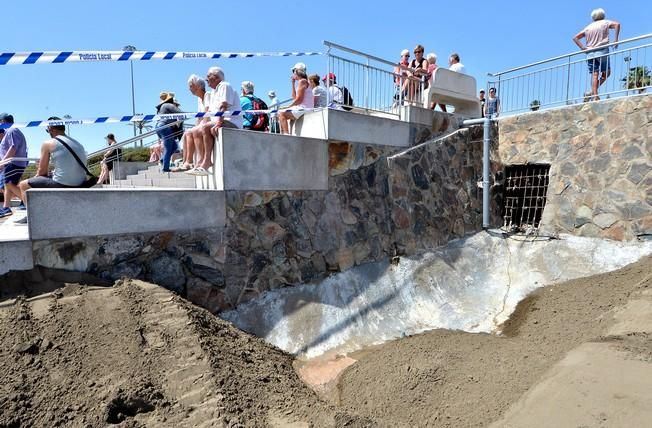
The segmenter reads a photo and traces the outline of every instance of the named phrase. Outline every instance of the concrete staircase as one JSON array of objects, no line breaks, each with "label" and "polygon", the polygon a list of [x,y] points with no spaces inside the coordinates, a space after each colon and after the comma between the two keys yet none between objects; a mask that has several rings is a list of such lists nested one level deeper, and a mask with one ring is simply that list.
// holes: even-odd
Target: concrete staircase
[{"label": "concrete staircase", "polygon": [[113,184],[109,185],[105,185],[102,187],[111,188],[129,187],[134,188],[152,187],[169,188],[183,188],[192,189],[196,188],[196,181],[195,177],[182,172],[172,173],[162,172],[160,165],[153,165],[144,170],[140,170],[137,174],[129,175],[123,180],[115,180]]}]

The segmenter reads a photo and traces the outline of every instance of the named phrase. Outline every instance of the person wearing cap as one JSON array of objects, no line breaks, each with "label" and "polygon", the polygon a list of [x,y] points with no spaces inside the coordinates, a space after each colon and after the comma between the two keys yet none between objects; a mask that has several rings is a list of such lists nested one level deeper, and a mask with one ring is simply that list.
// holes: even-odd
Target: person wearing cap
[{"label": "person wearing cap", "polygon": [[407,92],[408,78],[409,74],[408,70],[410,62],[409,61],[410,54],[408,49],[402,49],[400,56],[400,60],[394,68],[394,83],[396,88],[396,92],[393,98],[397,101],[405,99]]},{"label": "person wearing cap", "polygon": [[285,108],[293,110],[291,111],[284,111],[279,113],[279,117],[282,134],[289,134],[289,128],[290,122],[296,120],[304,114],[304,109],[312,109],[314,106],[314,97],[307,78],[306,65],[303,63],[297,63],[292,69],[291,82],[292,92],[291,90],[292,99],[292,103]]},{"label": "person wearing cap", "polygon": [[[83,146],[77,141],[66,135],[66,128],[64,124],[50,125],[45,129],[51,138],[45,141],[41,146],[37,171],[35,176],[19,183],[21,201],[26,204],[26,192],[32,188],[78,188],[86,181],[87,173],[70,151],[71,149],[83,164],[87,165],[87,156]],[[47,121],[61,121],[60,117],[50,117]],[[15,222],[18,223],[27,223],[27,216]],[[54,166],[52,173],[49,171],[51,162]],[[68,145],[69,149],[65,147],[62,141]]]},{"label": "person wearing cap", "polygon": [[[163,146],[162,169],[163,172],[170,172],[170,163],[172,156],[178,149],[177,141],[181,138],[181,132],[178,127],[171,124],[179,120],[171,118],[161,118],[157,121],[156,128],[156,132],[161,141]],[[176,114],[182,113],[177,102],[174,98],[175,94],[171,92],[161,92],[159,97],[160,101],[156,107],[157,115]]]},{"label": "person wearing cap", "polygon": [[[201,135],[201,139],[200,144],[203,144],[201,155],[195,168],[186,172],[187,174],[204,176],[208,174],[208,169],[213,166],[213,147],[220,128],[233,128],[242,129],[243,122],[242,115],[237,115],[221,116],[213,116],[209,122],[201,125],[195,135]],[[206,81],[211,89],[210,94],[210,100],[207,111],[212,113],[241,111],[240,99],[236,91],[225,79],[224,71],[219,67],[210,67],[207,73]]]},{"label": "person wearing cap", "polygon": [[332,109],[342,110],[342,106],[344,102],[344,99],[342,91],[337,85],[336,76],[335,74],[331,72],[324,76],[322,80],[327,88],[327,106]]},{"label": "person wearing cap", "polygon": [[449,70],[460,73],[465,74],[465,69],[464,65],[460,62],[460,58],[458,54],[456,53],[452,53],[449,57]]},{"label": "person wearing cap", "polygon": [[[19,181],[29,161],[23,160],[8,160],[12,158],[27,158],[27,146],[24,134],[17,128],[11,128],[3,129],[3,133],[0,137],[0,188],[2,188],[4,197],[3,206],[0,210],[0,217],[5,217],[13,214],[10,205],[11,200],[14,196],[20,198],[20,191],[18,187]],[[14,123],[13,116],[7,113],[2,113],[0,116],[0,124],[9,125]]]},{"label": "person wearing cap", "polygon": [[[101,162],[101,171],[100,175],[98,179],[98,184],[103,184],[108,181],[110,171],[113,171],[114,162],[121,156],[122,152],[122,148],[117,148],[106,151]],[[116,143],[115,136],[110,132],[105,138],[109,147]]]}]

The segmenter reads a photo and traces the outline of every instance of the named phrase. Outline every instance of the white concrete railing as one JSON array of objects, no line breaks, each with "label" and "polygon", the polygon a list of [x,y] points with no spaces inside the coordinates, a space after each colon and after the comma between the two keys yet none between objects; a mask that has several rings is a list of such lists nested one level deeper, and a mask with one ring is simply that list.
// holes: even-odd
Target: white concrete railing
[{"label": "white concrete railing", "polygon": [[476,95],[476,82],[474,77],[465,74],[451,71],[447,69],[437,68],[434,72],[428,86],[423,95],[424,108],[429,108],[431,103],[440,104],[454,105],[456,114],[470,118],[479,118],[482,116],[480,102]]}]

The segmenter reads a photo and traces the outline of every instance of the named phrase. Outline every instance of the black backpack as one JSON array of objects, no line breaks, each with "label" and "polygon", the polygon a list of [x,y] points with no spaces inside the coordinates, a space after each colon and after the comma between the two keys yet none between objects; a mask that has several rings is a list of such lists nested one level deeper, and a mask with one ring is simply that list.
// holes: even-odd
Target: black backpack
[{"label": "black backpack", "polygon": [[[268,114],[264,113],[251,113],[246,115],[251,125],[249,129],[254,130],[260,131],[264,131],[268,128],[269,122],[269,118]],[[252,110],[268,110],[267,104],[259,98],[252,95],[247,95],[252,104]]]},{"label": "black backpack", "polygon": [[354,104],[353,97],[352,97],[350,92],[349,91],[345,86],[341,86],[341,90],[343,98],[343,107],[342,107],[344,110],[351,111]]}]

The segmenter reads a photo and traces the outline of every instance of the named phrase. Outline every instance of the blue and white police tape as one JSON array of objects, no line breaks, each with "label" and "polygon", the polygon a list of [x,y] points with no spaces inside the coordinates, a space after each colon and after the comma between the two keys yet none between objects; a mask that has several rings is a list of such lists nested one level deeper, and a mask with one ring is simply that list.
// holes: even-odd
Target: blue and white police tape
[{"label": "blue and white police tape", "polygon": [[0,128],[25,128],[55,126],[80,125],[86,125],[108,123],[131,122],[146,122],[162,120],[185,120],[197,118],[222,117],[239,116],[245,114],[270,114],[287,111],[298,112],[306,112],[320,110],[324,108],[313,108],[309,109],[299,108],[288,108],[290,109],[268,110],[253,110],[213,112],[184,113],[156,115],[140,115],[110,116],[81,119],[41,120],[18,123],[4,123],[0,124]]},{"label": "blue and white police tape", "polygon": [[161,51],[51,51],[47,52],[6,52],[0,54],[0,65],[36,64],[43,63],[88,62],[115,61],[137,61],[160,60],[206,59],[239,58],[309,56],[322,55],[322,52],[260,52],[256,53],[238,52],[183,52],[177,51],[173,52]]}]

